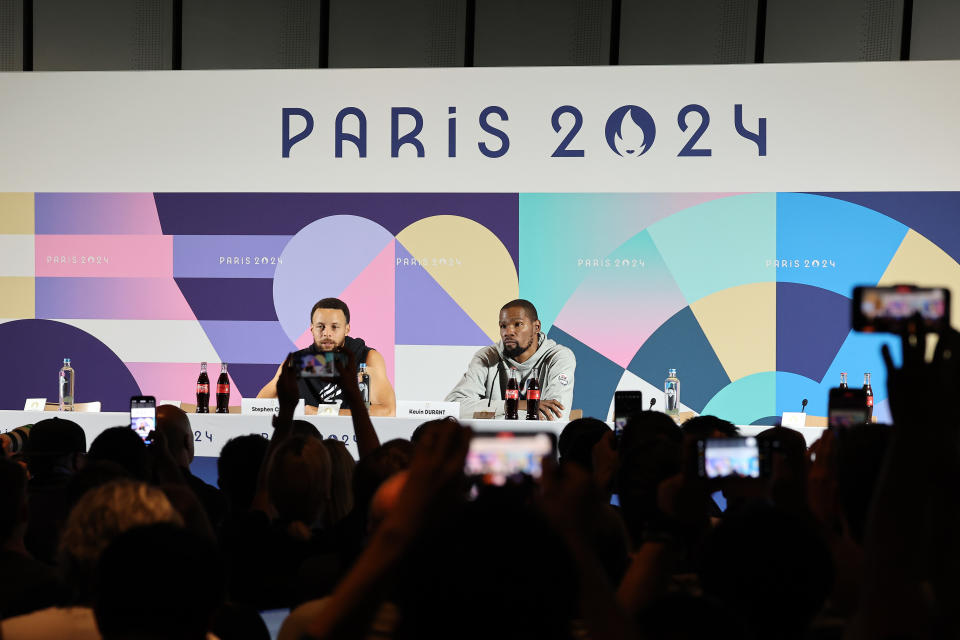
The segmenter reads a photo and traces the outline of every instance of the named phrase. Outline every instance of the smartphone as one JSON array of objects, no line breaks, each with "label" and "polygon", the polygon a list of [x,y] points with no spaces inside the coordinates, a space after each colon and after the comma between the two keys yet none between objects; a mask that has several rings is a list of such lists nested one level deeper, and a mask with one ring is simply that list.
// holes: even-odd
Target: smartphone
[{"label": "smartphone", "polygon": [[133,396],[130,400],[130,427],[143,439],[146,444],[152,444],[151,436],[156,427],[156,401],[154,396]]},{"label": "smartphone", "polygon": [[887,287],[855,287],[853,294],[852,323],[854,331],[865,332],[904,333],[915,316],[919,315],[927,331],[934,332],[943,330],[949,326],[950,310],[950,290],[943,288],[922,288],[911,285],[899,285]]},{"label": "smartphone", "polygon": [[700,477],[713,479],[717,478],[738,477],[757,478],[761,477],[761,453],[757,438],[750,436],[729,438],[706,438],[698,441],[698,469]]},{"label": "smartphone", "polygon": [[831,388],[829,393],[828,414],[828,427],[848,427],[867,423],[868,416],[866,391],[862,388]]},{"label": "smartphone", "polygon": [[643,405],[642,392],[638,390],[634,391],[616,391],[614,397],[614,426],[615,438],[619,442],[623,429],[631,415],[643,411]]},{"label": "smartphone", "polygon": [[301,356],[298,365],[298,376],[301,378],[333,378],[338,375],[335,363],[335,361],[339,361],[342,367],[345,362],[345,355],[333,351],[316,354],[305,354]]},{"label": "smartphone", "polygon": [[474,485],[503,486],[512,483],[521,483],[530,478],[537,480],[542,476],[542,461],[544,457],[556,456],[556,435],[550,432],[475,432],[471,442],[465,464],[465,474]]}]

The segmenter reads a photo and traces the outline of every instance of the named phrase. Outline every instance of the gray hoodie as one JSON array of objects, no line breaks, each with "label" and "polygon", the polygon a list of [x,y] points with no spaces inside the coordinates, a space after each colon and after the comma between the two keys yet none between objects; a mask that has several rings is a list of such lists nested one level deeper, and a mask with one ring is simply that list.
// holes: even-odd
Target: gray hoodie
[{"label": "gray hoodie", "polygon": [[533,371],[537,371],[541,392],[541,398],[560,401],[564,408],[564,419],[568,418],[572,403],[576,362],[573,351],[547,338],[542,332],[538,334],[539,347],[533,356],[521,364],[503,355],[503,345],[502,341],[493,346],[484,347],[475,354],[461,380],[447,396],[444,401],[460,403],[460,415],[462,419],[471,419],[475,411],[494,411],[496,417],[502,418],[504,413],[503,394],[506,384],[510,367],[517,368],[520,383],[521,393],[525,393],[527,380]]}]

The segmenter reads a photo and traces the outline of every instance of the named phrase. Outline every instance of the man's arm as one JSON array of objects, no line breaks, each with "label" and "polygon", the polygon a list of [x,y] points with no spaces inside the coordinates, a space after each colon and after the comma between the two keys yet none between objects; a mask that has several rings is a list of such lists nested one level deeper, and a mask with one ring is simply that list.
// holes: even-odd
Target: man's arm
[{"label": "man's arm", "polygon": [[545,379],[541,381],[541,396],[543,400],[557,401],[563,407],[561,419],[568,419],[573,402],[574,377],[576,365],[576,360],[572,351],[564,347],[556,352],[552,358],[549,366],[543,375]]},{"label": "man's arm", "polygon": [[259,398],[277,398],[277,382],[281,374],[283,368],[283,364],[281,364],[272,380],[269,381],[258,393],[256,397]]},{"label": "man's arm", "polygon": [[385,362],[383,356],[375,350],[371,350],[367,357],[367,371],[370,378],[370,401],[369,414],[375,416],[396,416],[396,401],[395,392],[386,374]]},{"label": "man's arm", "polygon": [[460,402],[460,418],[465,419],[471,419],[475,411],[492,411],[501,416],[504,410],[503,399],[490,401],[486,396],[486,391],[488,376],[492,373],[488,364],[487,352],[489,348],[484,348],[477,352],[471,360],[466,371],[460,381],[445,398],[445,402]]}]

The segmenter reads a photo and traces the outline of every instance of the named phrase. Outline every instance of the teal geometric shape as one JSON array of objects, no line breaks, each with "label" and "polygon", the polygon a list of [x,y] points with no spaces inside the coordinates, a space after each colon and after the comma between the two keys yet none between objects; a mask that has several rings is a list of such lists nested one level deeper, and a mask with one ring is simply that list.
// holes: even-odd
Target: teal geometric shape
[{"label": "teal geometric shape", "polygon": [[521,297],[533,301],[537,308],[543,331],[548,332],[568,299],[591,271],[580,264],[583,260],[603,259],[628,239],[658,221],[686,208],[726,195],[697,193],[665,194],[521,194],[519,198],[519,289]]},{"label": "teal geometric shape", "polygon": [[760,372],[737,380],[720,390],[707,404],[701,413],[703,415],[713,415],[740,425],[748,425],[758,419],[776,414],[776,390],[777,372]]},{"label": "teal geometric shape", "polygon": [[689,304],[710,294],[740,285],[775,281],[775,270],[767,262],[772,260],[777,240],[776,196],[772,193],[738,195],[709,202],[685,210],[651,226],[649,230],[671,273],[681,289]]},{"label": "teal geometric shape", "polygon": [[798,193],[779,193],[777,197],[777,235],[776,258],[782,262],[776,270],[777,282],[795,282],[833,291],[847,297],[851,297],[853,287],[859,285],[874,285],[880,280],[909,229],[905,225],[871,209],[845,201],[823,196]]}]

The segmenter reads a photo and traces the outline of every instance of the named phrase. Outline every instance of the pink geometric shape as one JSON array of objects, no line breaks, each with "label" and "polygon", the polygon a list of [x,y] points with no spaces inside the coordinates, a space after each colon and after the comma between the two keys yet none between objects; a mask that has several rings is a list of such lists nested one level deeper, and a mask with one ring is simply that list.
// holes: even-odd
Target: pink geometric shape
[{"label": "pink geometric shape", "polygon": [[35,261],[36,277],[96,277],[173,278],[173,236],[125,235],[35,235]]},{"label": "pink geometric shape", "polygon": [[[166,363],[128,362],[124,364],[134,377],[144,394],[154,396],[157,401],[166,400],[176,400],[193,404],[196,400],[196,384],[200,371],[199,363]],[[231,388],[230,406],[239,406],[242,402],[236,384],[228,370]],[[215,386],[221,363],[208,362],[208,375],[212,386]],[[216,407],[215,390],[211,391],[211,412]]]},{"label": "pink geometric shape", "polygon": [[395,278],[394,267],[395,241],[389,243],[347,287],[339,296],[349,307],[351,313],[350,334],[364,339],[367,345],[377,350],[384,358],[388,378],[392,385],[394,380],[395,308],[394,302],[395,288]]},{"label": "pink geometric shape", "polygon": [[197,320],[194,314],[174,280],[167,278],[36,278],[36,314],[38,318],[63,319],[144,319],[167,320]]}]

